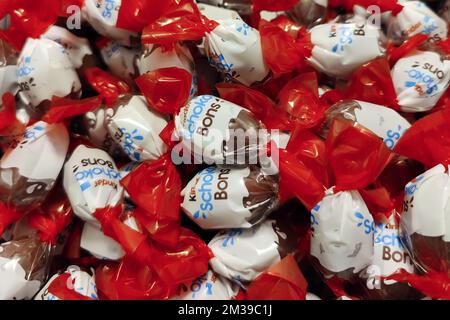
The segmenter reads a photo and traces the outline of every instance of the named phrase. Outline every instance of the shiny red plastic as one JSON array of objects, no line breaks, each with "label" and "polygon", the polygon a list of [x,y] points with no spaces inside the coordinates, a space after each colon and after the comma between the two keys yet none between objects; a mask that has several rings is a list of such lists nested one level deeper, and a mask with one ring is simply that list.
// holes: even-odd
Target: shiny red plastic
[{"label": "shiny red plastic", "polygon": [[168,154],[155,161],[144,162],[120,181],[130,196],[140,209],[136,218],[141,221],[147,231],[151,234],[155,241],[158,241],[170,246],[176,245],[178,241],[180,224],[181,182],[179,175],[176,169],[170,159]]},{"label": "shiny red plastic", "polygon": [[374,182],[390,161],[393,155],[380,138],[370,131],[363,127],[351,121],[341,118],[337,118],[333,120],[326,142],[328,163],[334,175],[336,186],[335,191],[359,189],[365,187]]},{"label": "shiny red plastic", "polygon": [[192,76],[188,71],[175,67],[170,68],[163,68],[152,71],[142,75],[135,80],[135,81],[142,93],[145,97],[150,107],[160,112],[165,113],[174,114],[178,112],[181,107],[185,104],[189,97],[192,83]]},{"label": "shiny red plastic", "polygon": [[440,163],[446,165],[450,164],[450,109],[444,109],[427,116],[415,122],[399,140],[394,149],[396,153],[400,154],[423,163],[426,167],[430,168]]},{"label": "shiny red plastic", "polygon": [[247,289],[246,294],[247,299],[252,300],[305,300],[306,296],[307,283],[303,275],[300,270],[296,261],[292,255],[288,255],[275,265],[271,267],[254,280]]}]

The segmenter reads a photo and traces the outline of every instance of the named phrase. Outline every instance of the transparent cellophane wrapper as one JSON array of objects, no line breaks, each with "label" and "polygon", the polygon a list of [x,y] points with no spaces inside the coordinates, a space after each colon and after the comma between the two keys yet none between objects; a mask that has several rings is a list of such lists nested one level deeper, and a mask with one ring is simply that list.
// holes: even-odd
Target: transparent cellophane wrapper
[{"label": "transparent cellophane wrapper", "polygon": [[53,255],[54,248],[51,244],[40,241],[39,236],[36,234],[31,236],[13,240],[2,244],[0,247],[0,277],[1,281],[0,292],[0,299],[5,300],[12,300],[32,299],[48,276],[50,261]]},{"label": "transparent cellophane wrapper", "polygon": [[42,202],[52,188],[56,180],[49,179],[45,180],[34,179],[30,179],[20,175],[18,168],[0,169],[0,201],[7,203],[11,203],[19,207],[26,206]]},{"label": "transparent cellophane wrapper", "polygon": [[309,28],[324,22],[325,20],[327,9],[327,0],[301,0],[290,10],[288,11],[288,15],[296,21],[305,26]]},{"label": "transparent cellophane wrapper", "polygon": [[0,97],[6,92],[12,92],[14,95],[18,90],[17,77],[16,73],[17,69],[17,63],[18,55],[16,51],[8,44],[4,41],[0,40]]}]

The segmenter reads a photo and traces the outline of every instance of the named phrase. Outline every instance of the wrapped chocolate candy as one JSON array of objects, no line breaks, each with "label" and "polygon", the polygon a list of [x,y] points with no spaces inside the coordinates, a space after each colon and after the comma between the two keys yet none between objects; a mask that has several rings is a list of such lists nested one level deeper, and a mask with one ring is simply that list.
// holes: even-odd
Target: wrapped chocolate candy
[{"label": "wrapped chocolate candy", "polygon": [[83,115],[83,122],[86,132],[90,139],[90,141],[93,145],[106,151],[113,156],[122,155],[123,151],[120,145],[113,139],[108,131],[108,124],[110,120],[114,113],[114,110],[111,108],[99,108],[95,110],[88,112]]},{"label": "wrapped chocolate candy", "polygon": [[223,276],[240,284],[244,284],[255,279],[260,274],[289,254],[297,250],[297,243],[300,235],[294,224],[288,219],[279,219],[275,220],[269,219],[249,229],[236,229],[226,230],[219,233],[210,241],[208,245],[215,256],[209,261],[213,271]]},{"label": "wrapped chocolate candy", "polygon": [[69,144],[69,137],[66,127],[62,124],[48,124],[42,121],[40,121],[27,128],[24,134],[10,141],[9,145],[0,161],[0,200],[18,207],[25,206],[42,202],[52,188],[63,166]]},{"label": "wrapped chocolate candy", "polygon": [[75,97],[79,97],[81,93],[81,84],[74,66],[65,48],[60,44],[52,40],[44,38],[38,39],[33,39],[29,38],[19,56],[18,65],[18,81],[20,89],[19,96],[26,104],[35,109],[46,111],[46,106],[41,106],[41,103],[50,101],[53,96],[60,97],[65,97],[70,96]]},{"label": "wrapped chocolate candy", "polygon": [[95,66],[95,59],[96,59],[94,55],[88,39],[79,37],[76,36],[64,28],[56,26],[51,26],[42,36],[42,38],[53,40],[63,46],[72,64],[76,69],[81,71],[86,68]]},{"label": "wrapped chocolate candy", "polygon": [[399,43],[419,33],[422,33],[430,36],[433,41],[439,41],[447,39],[448,28],[446,22],[432,10],[422,1],[407,1],[400,4],[396,0],[386,1],[385,4],[394,3],[395,7],[392,11],[392,15],[388,27],[388,37],[393,40]]},{"label": "wrapped chocolate candy", "polygon": [[139,75],[137,67],[136,62],[139,56],[140,51],[135,48],[130,48],[123,46],[116,41],[105,38],[101,38],[96,43],[97,47],[100,51],[101,56],[103,61],[108,67],[112,74],[131,83],[131,81]]},{"label": "wrapped chocolate candy", "polygon": [[326,277],[337,273],[341,278],[350,279],[356,276],[359,271],[366,267],[371,263],[373,255],[373,237],[375,228],[375,224],[371,215],[365,203],[360,194],[356,191],[346,191],[333,194],[331,190],[331,193],[325,196],[311,212],[311,227],[312,231],[311,244],[311,254],[319,263],[319,267]]},{"label": "wrapped chocolate candy", "polygon": [[303,41],[308,48],[306,55],[307,61],[317,70],[330,76],[345,79],[349,77],[353,71],[365,63],[377,57],[383,55],[384,51],[380,43],[380,31],[372,25],[363,23],[328,23],[315,26],[310,31],[307,37]]},{"label": "wrapped chocolate candy", "polygon": [[126,46],[132,46],[138,44],[138,37],[137,33],[117,27],[119,16],[119,11],[121,10],[122,0],[111,0],[105,1],[89,0],[85,0],[82,9],[82,18],[86,21],[100,34],[111,39],[113,39]]},{"label": "wrapped chocolate candy", "polygon": [[[237,164],[256,164],[259,153],[264,146],[268,139],[268,134],[263,134],[257,129],[264,129],[264,125],[253,117],[251,112],[237,105],[210,95],[203,95],[191,99],[179,112],[175,119],[176,130],[181,139],[182,146],[198,160],[210,164],[236,164],[236,156],[238,161]],[[245,139],[243,144],[234,143],[235,138]]]},{"label": "wrapped chocolate candy", "polygon": [[328,109],[326,111],[324,115],[325,120],[318,133],[324,138],[328,135],[328,131],[334,118],[339,117],[353,121],[372,131],[383,140],[388,148],[393,149],[395,145],[402,135],[409,129],[410,125],[408,121],[395,111],[393,109],[378,105],[362,101],[354,100],[350,100],[337,103]]},{"label": "wrapped chocolate candy", "polygon": [[239,292],[239,287],[234,283],[210,270],[206,274],[193,280],[191,283],[183,284],[179,286],[177,295],[173,296],[170,300],[229,300],[234,299]]},{"label": "wrapped chocolate candy", "polygon": [[397,61],[391,70],[391,74],[397,97],[398,104],[403,112],[423,112],[432,109],[448,88],[450,81],[450,61],[447,55],[430,50],[423,50],[417,49],[406,55]]},{"label": "wrapped chocolate candy", "polygon": [[31,299],[39,290],[48,275],[50,262],[51,264],[56,245],[58,235],[65,229],[72,219],[73,213],[65,198],[61,200],[58,196],[56,198],[47,200],[47,202],[53,205],[43,207],[32,212],[27,218],[28,223],[38,232],[31,232],[29,235],[15,239],[0,245],[0,277],[2,281],[2,285],[0,291],[0,298],[3,300],[8,299]]},{"label": "wrapped chocolate candy", "polygon": [[49,279],[47,283],[34,298],[34,300],[98,300],[97,290],[95,282],[95,276],[92,269],[90,272],[82,271],[78,266],[69,266],[66,271],[54,275]]},{"label": "wrapped chocolate candy", "polygon": [[182,192],[183,200],[181,207],[188,216],[203,229],[249,228],[260,222],[278,206],[278,184],[276,176],[267,176],[259,167],[252,166],[244,168],[224,167],[210,167],[203,170],[194,177],[186,186]]},{"label": "wrapped chocolate candy", "polygon": [[[248,86],[265,80],[269,74],[269,69],[264,60],[259,31],[251,27],[238,17],[234,18],[227,17],[215,20],[210,20],[200,14],[198,7],[192,8],[194,15],[181,16],[174,20],[171,16],[163,16],[160,21],[149,25],[144,31],[142,37],[143,44],[159,44],[176,43],[176,39],[181,38],[184,40],[200,40],[204,38],[204,48],[210,64],[223,76],[226,82],[238,82]],[[188,28],[183,27],[184,23],[192,24],[192,19],[196,20],[197,27],[192,31]],[[160,30],[162,27],[166,31]]]},{"label": "wrapped chocolate candy", "polygon": [[42,284],[47,275],[46,272],[48,260],[50,257],[50,248],[45,246],[41,246],[41,243],[36,235],[30,238],[25,238],[4,243],[0,247],[0,276],[2,283],[0,291],[0,298],[3,300],[13,300],[32,299],[34,295],[38,292]]},{"label": "wrapped chocolate candy", "polygon": [[85,145],[79,145],[73,152],[69,159],[64,166],[64,178],[63,180],[64,188],[70,201],[75,214],[83,220],[98,226],[99,224],[93,215],[96,209],[121,204],[123,197],[123,189],[119,182],[121,178],[120,174],[113,160],[105,151],[98,149],[86,147]]},{"label": "wrapped chocolate candy", "polygon": [[417,298],[421,295],[417,291],[407,284],[381,278],[394,274],[397,270],[402,269],[410,273],[414,273],[415,268],[412,258],[406,250],[400,238],[399,225],[394,211],[386,222],[379,225],[375,228],[374,241],[374,252],[372,264],[360,274],[362,282],[361,284],[363,291],[362,296],[367,299],[380,300],[388,300],[409,299]]},{"label": "wrapped chocolate candy", "polygon": [[326,142],[327,168],[332,174],[335,186],[327,190],[324,197],[311,209],[311,254],[313,263],[326,279],[335,275],[340,279],[352,281],[358,278],[357,273],[371,264],[373,255],[373,245],[374,233],[377,226],[364,200],[360,191],[375,182],[392,158],[392,154],[383,141],[374,133],[354,122],[340,117],[335,117],[331,124]]}]

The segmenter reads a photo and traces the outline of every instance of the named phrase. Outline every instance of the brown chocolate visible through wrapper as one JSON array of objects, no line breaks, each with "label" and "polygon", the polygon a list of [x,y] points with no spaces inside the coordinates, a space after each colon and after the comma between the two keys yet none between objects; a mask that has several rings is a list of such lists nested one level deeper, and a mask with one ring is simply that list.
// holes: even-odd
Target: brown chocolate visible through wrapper
[{"label": "brown chocolate visible through wrapper", "polygon": [[253,165],[250,169],[250,175],[243,180],[249,193],[249,196],[243,198],[243,206],[248,209],[252,213],[251,217],[246,220],[253,225],[258,223],[274,210],[278,205],[278,180],[276,176],[266,176],[261,173],[261,169]]}]

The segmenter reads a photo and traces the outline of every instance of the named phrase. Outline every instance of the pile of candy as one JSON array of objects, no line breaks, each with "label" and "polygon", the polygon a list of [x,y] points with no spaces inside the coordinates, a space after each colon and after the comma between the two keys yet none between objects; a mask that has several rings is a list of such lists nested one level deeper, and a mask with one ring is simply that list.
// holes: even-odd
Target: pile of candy
[{"label": "pile of candy", "polygon": [[123,299],[450,299],[450,90],[450,42],[447,38],[450,18],[450,1],[348,0],[198,0],[7,0],[0,2],[0,273],[0,299],[74,300]]}]

